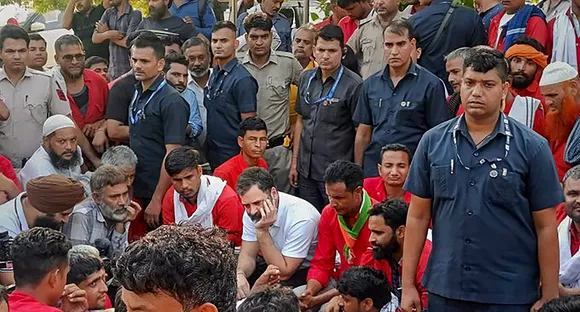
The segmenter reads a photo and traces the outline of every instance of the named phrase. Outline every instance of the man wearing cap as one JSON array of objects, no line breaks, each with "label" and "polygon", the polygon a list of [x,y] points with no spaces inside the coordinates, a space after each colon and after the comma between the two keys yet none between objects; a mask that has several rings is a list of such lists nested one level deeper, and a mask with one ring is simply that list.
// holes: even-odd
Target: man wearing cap
[{"label": "man wearing cap", "polygon": [[569,64],[562,62],[554,62],[546,67],[539,83],[542,93],[546,99],[548,110],[546,116],[545,135],[549,142],[555,160],[558,173],[560,180],[571,167],[564,159],[564,154],[567,141],[577,119],[580,114],[580,96],[578,79],[578,72]]},{"label": "man wearing cap", "polygon": [[43,125],[43,142],[19,173],[19,177],[22,185],[25,190],[28,181],[39,176],[44,176],[52,174],[58,174],[70,178],[81,181],[85,187],[87,195],[91,195],[88,180],[81,172],[81,167],[83,163],[82,153],[80,148],[77,144],[77,134],[74,123],[69,117],[62,115],[55,115],[48,118]]},{"label": "man wearing cap", "polygon": [[60,230],[63,224],[68,222],[68,218],[76,204],[84,199],[84,189],[81,183],[60,175],[53,174],[47,176],[36,178],[29,181],[26,185],[27,191],[20,194],[15,198],[0,206],[0,232],[8,231],[9,236],[14,237],[20,233],[37,226],[48,227],[53,229]]}]

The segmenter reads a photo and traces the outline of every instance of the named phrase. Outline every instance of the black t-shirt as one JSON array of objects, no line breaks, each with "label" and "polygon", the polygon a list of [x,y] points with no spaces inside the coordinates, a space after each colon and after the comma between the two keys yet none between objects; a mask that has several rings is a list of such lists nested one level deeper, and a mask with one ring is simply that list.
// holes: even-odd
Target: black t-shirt
[{"label": "black t-shirt", "polygon": [[128,125],[128,111],[135,89],[135,84],[138,82],[132,73],[114,83],[109,92],[109,96],[105,116],[105,118],[119,121],[124,125]]},{"label": "black t-shirt", "polygon": [[156,30],[173,33],[179,36],[179,37],[183,43],[190,38],[197,35],[197,33],[194,28],[192,24],[185,23],[182,19],[176,16],[172,16],[166,19],[156,20],[149,18],[144,18],[136,30]]},{"label": "black t-shirt", "polygon": [[152,197],[160,177],[161,165],[165,156],[167,144],[178,144],[183,145],[186,141],[185,133],[189,118],[189,105],[181,95],[172,87],[168,84],[161,85],[165,78],[161,74],[150,87],[142,92],[140,84],[138,84],[139,94],[135,104],[135,112],[145,112],[141,114],[137,113],[135,119],[139,120],[134,124],[130,124],[130,146],[139,160],[137,164],[134,185],[134,195],[141,199],[148,200]]},{"label": "black t-shirt", "polygon": [[95,23],[99,22],[106,9],[100,4],[90,9],[88,15],[77,12],[73,14],[72,29],[76,36],[80,38],[85,49],[86,57],[97,56],[101,57],[108,61],[109,61],[109,41],[107,40],[99,44],[94,44],[91,39],[95,29]]},{"label": "black t-shirt", "polygon": [[88,111],[89,95],[88,88],[84,85],[83,88],[80,92],[76,94],[72,94],[72,96],[83,117],[86,117],[87,109]]}]

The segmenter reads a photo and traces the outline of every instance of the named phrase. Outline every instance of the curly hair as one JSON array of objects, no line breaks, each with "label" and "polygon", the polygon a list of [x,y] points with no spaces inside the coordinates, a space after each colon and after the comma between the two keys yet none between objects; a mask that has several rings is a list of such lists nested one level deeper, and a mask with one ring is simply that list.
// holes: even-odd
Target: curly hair
[{"label": "curly hair", "polygon": [[163,293],[172,297],[182,305],[185,311],[189,311],[205,303],[213,303],[220,312],[234,312],[236,304],[236,261],[223,232],[216,228],[204,229],[196,225],[187,227],[169,226],[162,226],[129,246],[117,261],[115,275],[117,279],[124,288],[138,294],[153,293],[151,294]]},{"label": "curly hair", "polygon": [[268,287],[256,293],[251,294],[239,307],[237,311],[240,312],[299,312],[299,303],[298,298],[291,288],[284,287]]},{"label": "curly hair", "polygon": [[51,271],[57,268],[62,268],[68,266],[69,261],[68,254],[72,246],[70,242],[65,235],[58,231],[41,227],[36,227],[21,233],[15,238],[11,248],[14,274],[16,286],[36,285]]}]

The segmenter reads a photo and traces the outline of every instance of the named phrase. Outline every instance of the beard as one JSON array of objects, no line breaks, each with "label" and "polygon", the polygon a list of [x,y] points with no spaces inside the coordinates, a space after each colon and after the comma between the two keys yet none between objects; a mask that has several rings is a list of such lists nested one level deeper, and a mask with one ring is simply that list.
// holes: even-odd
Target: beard
[{"label": "beard", "polygon": [[47,152],[50,158],[50,160],[53,166],[58,169],[69,169],[76,166],[80,166],[81,162],[81,158],[79,153],[76,149],[72,154],[72,158],[69,160],[63,158],[59,155],[58,155],[49,147]]},{"label": "beard", "polygon": [[525,74],[522,72],[516,72],[512,74],[513,79],[512,83],[512,87],[515,89],[520,90],[525,89],[530,85],[532,84],[534,80],[534,76],[529,77]]},{"label": "beard", "polygon": [[192,77],[199,78],[205,76],[209,71],[209,67],[205,68],[196,68],[192,69],[189,71]]},{"label": "beard", "polygon": [[568,138],[580,113],[580,106],[575,101],[573,97],[566,95],[562,102],[561,108],[557,111],[550,110],[546,115],[546,127],[545,132],[549,139],[549,143],[561,142],[565,142]]},{"label": "beard", "polygon": [[84,67],[81,67],[80,71],[77,73],[73,73],[63,67],[61,67],[61,70],[64,76],[69,79],[71,80],[75,80],[79,79],[83,77],[84,69]]},{"label": "beard", "polygon": [[62,223],[58,222],[51,217],[47,216],[39,216],[34,220],[33,227],[42,227],[51,229],[59,231],[62,229]]},{"label": "beard", "polygon": [[184,84],[178,83],[176,84],[172,82],[168,79],[167,78],[167,83],[173,87],[174,89],[180,93],[181,93],[185,90],[186,86]]},{"label": "beard", "polygon": [[164,16],[167,9],[167,8],[162,7],[158,8],[157,7],[149,6],[148,10],[149,10],[150,17],[154,19],[159,20]]},{"label": "beard", "polygon": [[393,260],[393,254],[401,249],[401,247],[397,240],[393,237],[389,243],[385,246],[381,246],[373,245],[373,258],[376,260]]},{"label": "beard", "polygon": [[123,221],[128,217],[128,210],[127,206],[117,207],[111,206],[103,202],[99,203],[98,202],[98,206],[105,219],[112,221],[116,223]]}]

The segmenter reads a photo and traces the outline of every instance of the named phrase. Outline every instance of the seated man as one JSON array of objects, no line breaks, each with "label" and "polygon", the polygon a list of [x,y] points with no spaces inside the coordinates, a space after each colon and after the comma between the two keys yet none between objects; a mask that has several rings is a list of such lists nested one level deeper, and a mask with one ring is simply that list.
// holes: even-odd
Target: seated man
[{"label": "seated man", "polygon": [[19,173],[19,178],[24,191],[28,181],[37,177],[53,174],[57,174],[80,181],[84,187],[86,196],[90,195],[89,179],[82,174],[81,167],[83,164],[83,159],[81,149],[77,144],[77,133],[74,122],[68,117],[63,115],[53,115],[44,122],[43,129],[43,143],[30,158]]},{"label": "seated man", "polygon": [[[69,258],[68,253],[71,248],[71,244],[62,233],[48,228],[39,227],[19,234],[15,239],[11,247],[14,273],[16,284],[16,290],[9,295],[8,303],[11,312],[28,312],[32,311],[43,312],[79,312],[86,311],[88,307],[86,292],[73,284],[66,285],[67,275],[69,268]],[[56,307],[60,301],[60,308]]]},{"label": "seated man", "polygon": [[[362,265],[363,255],[370,246],[369,242],[370,232],[368,228],[368,217],[369,211],[376,202],[363,188],[364,175],[361,167],[351,162],[344,160],[338,160],[328,166],[325,172],[325,187],[330,203],[324,209],[321,216],[318,231],[318,242],[308,275],[306,289],[301,288],[294,290],[300,294],[301,309],[305,310],[321,306],[339,294],[331,281],[331,277],[338,276],[352,266]],[[340,265],[335,272],[335,260],[337,252],[340,256]]]},{"label": "seated man", "polygon": [[387,279],[383,273],[375,269],[364,266],[360,266],[351,268],[344,272],[338,282],[337,288],[340,295],[336,301],[338,308],[334,311],[353,312],[378,312],[391,301],[391,287]]},{"label": "seated man", "polygon": [[122,297],[129,311],[151,312],[172,311],[197,312],[234,312],[236,303],[234,295],[236,290],[235,277],[235,257],[222,232],[215,228],[205,229],[197,225],[183,227],[173,226],[163,226],[149,233],[143,238],[133,243],[121,256],[117,262],[115,275],[122,286]]},{"label": "seated man", "polygon": [[411,160],[410,152],[406,146],[396,143],[384,146],[381,150],[381,161],[378,166],[379,177],[367,178],[364,180],[363,187],[371,197],[377,201],[382,201],[393,198],[403,198],[409,204],[412,195],[402,188],[406,180]]},{"label": "seated man", "polygon": [[92,196],[86,199],[75,207],[69,218],[69,222],[64,227],[63,232],[71,241],[73,245],[89,245],[94,244],[97,239],[106,239],[111,242],[113,250],[117,250],[122,251],[128,244],[128,228],[130,223],[141,210],[141,207],[136,203],[129,200],[129,188],[127,182],[127,177],[123,171],[116,167],[111,165],[102,165],[91,176],[91,181]]},{"label": "seated man", "polygon": [[[388,278],[391,285],[393,294],[397,297],[399,303],[401,300],[401,293],[402,259],[405,234],[405,227],[407,216],[408,204],[400,199],[393,199],[375,205],[369,212],[369,218],[368,225],[371,232],[370,237],[370,242],[372,247],[363,257],[365,265],[368,265],[383,272]],[[423,307],[427,307],[427,289],[421,286],[421,282],[428,262],[432,247],[431,241],[426,240],[418,266],[416,280],[416,286],[420,294],[421,302]]]},{"label": "seated man", "polygon": [[136,172],[136,165],[138,161],[137,157],[133,151],[127,146],[120,145],[111,148],[106,151],[102,156],[102,165],[112,165],[117,167],[123,171],[127,177],[127,183],[130,188],[132,187]]},{"label": "seated man", "polygon": [[213,175],[220,178],[225,181],[232,189],[236,189],[237,182],[240,175],[246,168],[253,167],[268,168],[267,162],[262,157],[268,144],[266,123],[261,119],[257,117],[251,117],[243,120],[240,124],[240,134],[238,137],[238,142],[241,152],[224,163],[215,169]]},{"label": "seated man", "polygon": [[268,287],[260,291],[252,294],[238,307],[237,312],[299,312],[298,298],[291,289],[283,287]]},{"label": "seated man", "polygon": [[243,206],[242,207],[235,191],[219,178],[202,174],[199,153],[190,147],[180,147],[170,152],[165,160],[165,169],[171,178],[172,186],[167,190],[162,203],[162,212],[163,224],[196,223],[207,229],[216,226],[226,231],[229,240],[236,246],[241,246]]},{"label": "seated man", "polygon": [[266,169],[254,167],[245,170],[240,176],[238,181],[237,190],[246,211],[243,218],[243,227],[242,246],[238,260],[237,275],[238,299],[246,298],[250,291],[250,286],[266,269],[267,265],[274,265],[280,270],[280,279],[284,285],[296,287],[305,283],[307,274],[316,244],[316,239],[320,215],[313,205],[302,199],[285,193],[279,192],[274,185],[274,178]]},{"label": "seated man", "polygon": [[48,227],[56,230],[60,230],[63,224],[67,222],[70,214],[77,203],[81,202],[84,196],[84,189],[80,183],[59,175],[51,175],[40,177],[30,180],[27,184],[27,191],[22,193],[13,199],[0,206],[0,232],[8,231],[10,236],[14,237],[20,233],[34,227]]},{"label": "seated man", "polygon": [[85,251],[77,251],[73,249],[69,254],[69,258],[70,270],[67,276],[67,284],[74,284],[86,292],[86,294],[88,305],[88,310],[93,311],[101,311],[111,305],[108,300],[107,293],[108,288],[106,282],[107,275],[103,267],[103,263],[100,258]]}]

